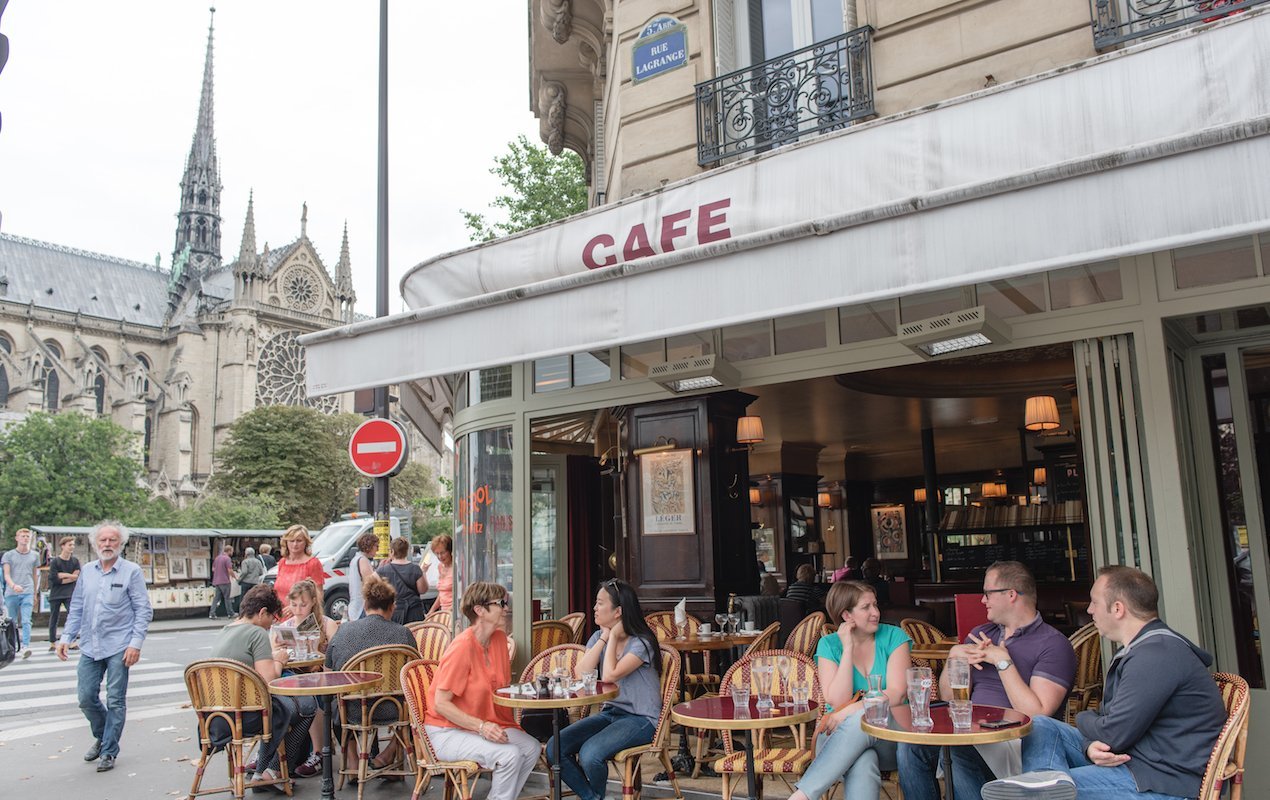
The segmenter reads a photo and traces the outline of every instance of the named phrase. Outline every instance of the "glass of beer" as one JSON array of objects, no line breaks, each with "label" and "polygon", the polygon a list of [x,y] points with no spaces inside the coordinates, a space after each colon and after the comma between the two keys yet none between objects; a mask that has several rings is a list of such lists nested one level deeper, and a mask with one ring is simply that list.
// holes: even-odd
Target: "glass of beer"
[{"label": "glass of beer", "polygon": [[970,702],[970,665],[967,659],[960,657],[948,658],[946,668],[948,672],[953,701]]}]

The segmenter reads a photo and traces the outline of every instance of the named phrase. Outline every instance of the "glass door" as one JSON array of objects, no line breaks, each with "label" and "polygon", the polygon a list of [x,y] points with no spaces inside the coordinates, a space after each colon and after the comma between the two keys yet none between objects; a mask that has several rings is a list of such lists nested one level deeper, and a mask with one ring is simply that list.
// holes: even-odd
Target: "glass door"
[{"label": "glass door", "polygon": [[558,619],[568,612],[568,568],[567,547],[566,462],[563,456],[534,455],[532,459],[530,493],[531,501],[531,553],[532,601],[535,619]]}]

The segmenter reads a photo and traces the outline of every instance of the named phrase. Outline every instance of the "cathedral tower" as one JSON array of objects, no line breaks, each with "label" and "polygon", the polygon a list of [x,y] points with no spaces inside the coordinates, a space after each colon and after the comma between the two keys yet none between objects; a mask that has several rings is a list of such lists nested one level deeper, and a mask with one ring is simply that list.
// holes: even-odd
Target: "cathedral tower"
[{"label": "cathedral tower", "polygon": [[189,274],[203,274],[221,267],[221,226],[220,207],[221,187],[213,126],[213,25],[210,21],[197,124],[181,183],[181,196],[173,255],[174,281],[182,283]]}]

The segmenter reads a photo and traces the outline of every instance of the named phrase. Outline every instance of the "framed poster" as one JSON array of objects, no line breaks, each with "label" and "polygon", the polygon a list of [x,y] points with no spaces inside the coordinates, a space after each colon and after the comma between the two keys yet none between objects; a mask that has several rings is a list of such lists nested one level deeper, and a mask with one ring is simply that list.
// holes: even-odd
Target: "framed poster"
[{"label": "framed poster", "polygon": [[908,558],[904,505],[876,506],[871,509],[874,544],[874,549],[877,559],[904,559]]},{"label": "framed poster", "polygon": [[150,547],[152,551],[157,554],[164,554],[168,553],[168,537],[164,536],[152,536],[150,539]]},{"label": "framed poster", "polygon": [[163,584],[167,583],[169,579],[168,564],[168,559],[166,554],[154,554],[153,558],[154,564],[154,576],[156,584]]},{"label": "framed poster", "polygon": [[207,579],[209,576],[209,560],[205,557],[193,557],[191,561],[190,577],[197,579]]},{"label": "framed poster", "polygon": [[695,533],[695,512],[692,458],[695,451],[685,448],[640,456],[640,489],[642,512],[642,534],[647,535],[690,534]]},{"label": "framed poster", "polygon": [[186,558],[182,556],[176,556],[170,553],[167,555],[168,561],[168,569],[169,575],[172,580],[184,580],[189,577],[188,570],[188,562]]}]

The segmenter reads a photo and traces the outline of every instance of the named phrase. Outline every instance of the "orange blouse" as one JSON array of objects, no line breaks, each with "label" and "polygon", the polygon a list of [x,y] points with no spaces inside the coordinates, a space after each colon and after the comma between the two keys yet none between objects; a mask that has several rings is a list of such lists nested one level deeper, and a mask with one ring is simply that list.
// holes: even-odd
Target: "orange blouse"
[{"label": "orange blouse", "polygon": [[323,585],[325,580],[325,572],[318,557],[310,556],[307,560],[294,564],[288,562],[285,558],[279,561],[277,565],[277,573],[274,585],[275,592],[285,606],[290,590],[295,583],[307,578],[312,579],[320,589]]},{"label": "orange blouse", "polygon": [[511,679],[506,633],[495,629],[486,649],[477,640],[474,627],[469,627],[454,639],[443,655],[429,692],[425,724],[441,727],[460,727],[436,711],[435,699],[437,690],[442,689],[452,693],[454,703],[461,711],[485,721],[497,724],[504,728],[517,728],[512,709],[496,705],[493,701],[494,689],[509,686]]}]

